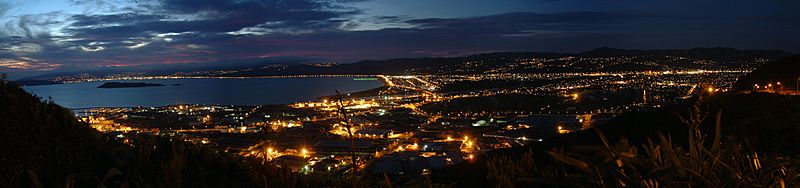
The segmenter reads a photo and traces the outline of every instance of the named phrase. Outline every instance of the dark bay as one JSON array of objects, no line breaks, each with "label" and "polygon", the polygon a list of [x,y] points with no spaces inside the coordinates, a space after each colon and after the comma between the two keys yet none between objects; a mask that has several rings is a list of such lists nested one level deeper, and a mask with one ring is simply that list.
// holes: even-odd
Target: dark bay
[{"label": "dark bay", "polygon": [[[35,86],[26,86],[24,89],[45,99],[51,97],[57,103],[68,108],[111,107],[156,106],[175,104],[212,104],[235,105],[282,104],[312,100],[320,96],[333,95],[337,89],[343,93],[350,93],[380,87],[383,83],[377,80],[355,80],[351,77],[318,77],[316,78],[223,78],[163,79],[133,80],[115,80]],[[142,82],[166,85],[161,87],[115,88],[111,89],[96,88],[106,82]]]}]

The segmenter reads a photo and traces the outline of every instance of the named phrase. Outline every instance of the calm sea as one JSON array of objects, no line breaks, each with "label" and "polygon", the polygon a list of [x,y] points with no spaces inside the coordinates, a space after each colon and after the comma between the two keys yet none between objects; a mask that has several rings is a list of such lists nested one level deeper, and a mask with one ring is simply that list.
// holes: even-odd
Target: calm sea
[{"label": "calm sea", "polygon": [[[344,94],[375,88],[384,85],[380,80],[355,80],[350,77],[328,77],[324,78],[261,78],[223,79],[211,78],[189,79],[122,80],[117,82],[141,82],[162,84],[168,86],[156,87],[126,88],[96,88],[107,81],[61,84],[57,85],[27,86],[24,89],[45,99],[51,97],[58,104],[71,109],[97,107],[161,106],[175,104],[211,104],[234,105],[281,104],[313,100],[320,96],[333,95],[337,89]],[[172,86],[179,83],[181,86]]]}]

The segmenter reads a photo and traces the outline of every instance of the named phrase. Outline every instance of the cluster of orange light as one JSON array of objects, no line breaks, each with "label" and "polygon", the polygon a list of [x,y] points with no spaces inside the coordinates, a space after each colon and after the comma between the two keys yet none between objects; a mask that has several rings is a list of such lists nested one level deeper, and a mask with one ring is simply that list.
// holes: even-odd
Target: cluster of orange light
[{"label": "cluster of orange light", "polygon": [[[755,89],[753,90],[761,90],[759,89],[768,90],[772,90],[774,89],[773,85],[771,82],[764,86],[763,87],[758,84],[754,84],[753,88]],[[778,88],[782,87],[782,83],[781,82],[777,82],[776,85]]]}]

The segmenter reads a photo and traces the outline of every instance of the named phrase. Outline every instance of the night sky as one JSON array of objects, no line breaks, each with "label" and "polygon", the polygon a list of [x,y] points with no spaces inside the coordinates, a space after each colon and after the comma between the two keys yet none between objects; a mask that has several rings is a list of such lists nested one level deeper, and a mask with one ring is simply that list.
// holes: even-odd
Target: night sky
[{"label": "night sky", "polygon": [[712,47],[730,47],[742,49],[762,49],[800,51],[800,1],[780,0],[674,0],[664,1],[642,0],[340,0],[336,1],[286,0],[264,1],[176,0],[1,0],[0,8],[0,71],[19,75],[60,71],[85,70],[109,67],[148,66],[171,64],[200,63],[218,64],[263,61],[279,58],[311,58],[317,61],[347,63],[360,60],[432,56],[452,56],[501,51],[577,52],[605,46],[621,48],[650,49]]}]

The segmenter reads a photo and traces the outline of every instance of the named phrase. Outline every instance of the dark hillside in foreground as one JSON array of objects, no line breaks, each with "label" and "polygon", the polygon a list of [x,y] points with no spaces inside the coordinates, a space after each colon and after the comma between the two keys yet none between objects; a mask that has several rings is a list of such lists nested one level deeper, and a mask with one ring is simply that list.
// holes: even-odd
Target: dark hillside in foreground
[{"label": "dark hillside in foreground", "polygon": [[[800,132],[800,97],[763,94],[729,94],[716,96],[697,106],[701,113],[706,115],[699,129],[706,135],[706,144],[708,148],[713,138],[717,112],[721,111],[722,145],[737,148],[757,151],[766,156],[798,156],[800,149],[795,143],[800,142],[800,138],[796,137]],[[582,156],[589,157],[601,153],[603,146],[602,141],[594,128],[552,138],[526,147],[491,151],[473,163],[464,163],[447,168],[434,174],[434,180],[446,183],[454,183],[458,186],[470,185],[493,186],[499,183],[486,178],[491,172],[487,162],[499,159],[512,159],[519,162],[531,150],[533,163],[543,167],[535,172],[547,174],[545,167],[562,163],[544,151],[563,150],[575,157]],[[674,145],[687,149],[688,127],[678,116],[688,117],[688,113],[694,105],[677,105],[650,112],[634,112],[626,114],[596,127],[607,138],[611,146],[628,145],[638,147],[638,155],[645,155],[647,150],[644,145],[648,144],[648,138],[658,145],[660,134],[666,136]],[[554,185],[564,185],[562,181],[576,181],[556,174],[555,179],[563,178]],[[583,178],[578,181],[586,181],[591,178]],[[792,158],[782,158],[788,161]]]},{"label": "dark hillside in foreground", "polygon": [[754,85],[758,84],[763,87],[771,83],[775,84],[778,82],[782,82],[784,87],[788,89],[797,89],[795,88],[800,80],[800,55],[794,56],[778,60],[767,64],[760,67],[748,74],[742,77],[735,83],[734,87],[736,91],[745,91],[754,89]]},{"label": "dark hillside in foreground", "polygon": [[51,102],[40,102],[40,99],[27,93],[22,89],[8,82],[0,80],[0,128],[0,150],[4,153],[0,161],[0,185],[10,186],[14,182],[26,184],[26,180],[35,178],[42,182],[50,182],[43,185],[50,186],[64,183],[66,177],[71,174],[87,173],[94,174],[101,169],[108,169],[113,162],[100,148],[106,144],[97,132],[86,124],[78,122],[70,111]]}]

